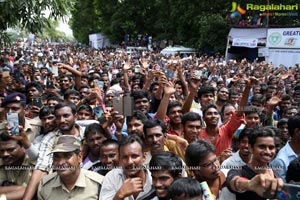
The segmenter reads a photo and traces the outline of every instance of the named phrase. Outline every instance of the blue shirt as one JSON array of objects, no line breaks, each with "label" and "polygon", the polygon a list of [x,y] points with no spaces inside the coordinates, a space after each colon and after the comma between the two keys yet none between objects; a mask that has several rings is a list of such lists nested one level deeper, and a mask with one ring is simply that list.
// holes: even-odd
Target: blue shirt
[{"label": "blue shirt", "polygon": [[292,161],[298,157],[299,155],[296,154],[293,150],[290,145],[290,142],[287,142],[285,146],[279,151],[276,157],[270,164],[274,171],[276,176],[283,179],[284,182],[286,182],[286,175],[287,169],[291,161]]}]

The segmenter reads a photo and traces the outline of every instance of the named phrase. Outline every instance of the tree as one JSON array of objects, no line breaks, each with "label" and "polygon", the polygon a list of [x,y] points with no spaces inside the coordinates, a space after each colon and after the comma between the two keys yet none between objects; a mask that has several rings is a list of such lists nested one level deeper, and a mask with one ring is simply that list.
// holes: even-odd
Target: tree
[{"label": "tree", "polygon": [[[138,34],[147,34],[153,36],[153,41],[158,40],[173,40],[175,44],[179,44],[200,49],[206,49],[214,51],[223,51],[226,46],[226,39],[230,28],[233,24],[226,22],[226,16],[230,16],[231,12],[232,1],[224,0],[210,1],[212,0],[195,0],[191,1],[183,0],[78,0],[79,5],[83,5],[83,2],[89,2],[89,5],[95,9],[95,11],[88,11],[89,15],[83,14],[86,13],[84,6],[78,6],[78,16],[75,16],[73,20],[78,23],[73,29],[74,32],[78,31],[81,35],[75,35],[76,39],[83,38],[88,38],[88,31],[84,31],[91,20],[96,21],[92,23],[97,23],[97,29],[95,29],[96,25],[88,26],[108,36],[112,43],[119,43],[123,41],[125,34],[129,34],[132,40],[136,40]],[[299,17],[279,17],[273,16],[268,18],[269,27],[280,26],[294,26],[300,24]],[[253,11],[247,10],[246,15],[241,16],[245,20],[249,20],[248,16],[260,15],[259,11]],[[252,0],[251,3],[262,5],[266,5],[268,1]],[[284,4],[296,4],[297,0],[286,0]],[[242,0],[238,0],[234,2],[240,3],[244,9],[246,1]],[[268,3],[275,3],[279,4],[283,0],[273,0]]]},{"label": "tree", "polygon": [[58,25],[59,27],[59,21],[55,20],[50,20],[49,24],[51,25],[45,27],[42,29],[42,33],[38,33],[37,36],[37,37],[41,39],[45,39],[52,42],[69,41],[67,42],[72,41],[72,37],[67,37],[65,33],[58,30],[57,29]]},{"label": "tree", "polygon": [[83,0],[81,1],[77,1],[74,7],[71,12],[72,16],[72,17],[69,23],[72,30],[73,30],[73,34],[74,36],[79,42],[83,43],[88,44],[89,38],[89,34],[91,34],[99,32],[100,28],[100,18],[97,14],[97,11],[94,5],[94,1],[92,0]]},{"label": "tree", "polygon": [[[40,1],[32,0],[1,0],[0,3],[0,38],[5,39],[5,31],[8,28],[20,27],[22,29],[26,30],[31,33],[41,33],[44,26],[49,26],[49,19],[57,20],[67,15],[74,4],[74,0],[38,0]],[[45,12],[49,12],[48,16]]]}]

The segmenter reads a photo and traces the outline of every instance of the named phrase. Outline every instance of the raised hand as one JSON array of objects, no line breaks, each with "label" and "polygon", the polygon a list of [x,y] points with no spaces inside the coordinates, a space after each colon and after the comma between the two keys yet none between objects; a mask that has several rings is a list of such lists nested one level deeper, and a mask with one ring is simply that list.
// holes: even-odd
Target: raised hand
[{"label": "raised hand", "polygon": [[131,64],[130,60],[127,60],[124,65],[123,68],[125,71],[130,69],[131,68]]},{"label": "raised hand", "polygon": [[124,116],[120,114],[118,113],[120,112],[114,111],[110,114],[112,115],[112,120],[116,127],[117,132],[118,131],[122,131],[122,129],[124,122]]},{"label": "raised hand", "polygon": [[189,84],[190,84],[190,90],[193,89],[194,90],[198,90],[199,86],[200,86],[201,80],[197,79],[196,79],[194,71],[191,76]]},{"label": "raised hand", "polygon": [[96,81],[94,81],[94,88],[91,89],[91,95],[95,95],[97,100],[100,105],[103,104],[103,93],[104,93],[102,89],[100,88],[99,87],[96,83]]},{"label": "raised hand", "polygon": [[229,149],[226,149],[221,153],[220,158],[220,163],[221,163],[228,158],[233,155],[233,152],[231,148],[227,148]]},{"label": "raised hand", "polygon": [[103,129],[107,129],[112,123],[112,116],[110,112],[106,111],[105,111],[103,115],[102,114],[101,118],[105,119],[104,122],[100,122]]},{"label": "raised hand", "polygon": [[31,143],[31,142],[28,137],[23,127],[24,126],[19,125],[19,133],[20,133],[19,135],[15,135],[11,133],[10,128],[7,123],[5,128],[6,132],[5,130],[6,135],[7,135],[11,138],[21,142],[24,148],[27,149],[30,147]]},{"label": "raised hand", "polygon": [[144,58],[142,58],[142,62],[141,62],[144,69],[147,69],[150,65],[148,61]]},{"label": "raised hand", "polygon": [[167,79],[166,75],[162,72],[160,72],[160,74],[158,78],[158,84],[162,87],[168,82]]},{"label": "raised hand", "polygon": [[174,89],[174,84],[170,81],[168,81],[164,86],[164,94],[167,95],[171,95],[175,93],[176,91],[175,87]]},{"label": "raised hand", "polygon": [[256,78],[252,76],[253,77],[251,77],[248,79],[244,79],[246,83],[247,86],[251,87],[255,84],[259,82],[259,79]]}]

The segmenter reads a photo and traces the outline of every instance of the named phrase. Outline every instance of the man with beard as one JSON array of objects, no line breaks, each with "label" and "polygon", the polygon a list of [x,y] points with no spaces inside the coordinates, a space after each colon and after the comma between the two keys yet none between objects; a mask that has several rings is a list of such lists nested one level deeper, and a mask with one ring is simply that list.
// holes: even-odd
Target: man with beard
[{"label": "man with beard", "polygon": [[281,189],[283,185],[283,180],[279,178],[275,178],[274,171],[269,165],[275,155],[275,144],[274,133],[271,129],[267,128],[259,128],[253,130],[249,136],[249,149],[252,154],[250,161],[245,165],[238,169],[231,169],[228,174],[227,181],[229,188],[235,192],[237,200],[248,200],[252,199],[263,200],[268,199],[263,197],[268,189],[274,197],[270,197],[269,199],[274,199],[276,191]]},{"label": "man with beard", "polygon": [[221,110],[222,108],[228,100],[229,96],[229,92],[227,88],[226,87],[222,87],[218,90],[217,94],[217,98],[216,105],[219,113],[221,113]]},{"label": "man with beard", "polygon": [[119,148],[119,163],[121,167],[120,169],[113,169],[105,176],[104,180],[100,194],[100,200],[106,200],[108,199],[119,200],[141,199],[151,191],[152,181],[149,170],[144,168],[143,164],[145,160],[144,146],[142,140],[136,135],[129,135],[129,136],[120,141]]},{"label": "man with beard", "polygon": [[82,154],[80,149],[81,145],[77,138],[71,135],[63,135],[58,137],[56,142],[52,151],[53,157],[53,168],[57,171],[54,173],[46,176],[41,180],[38,191],[38,199],[46,199],[50,200],[63,199],[69,199],[73,198],[80,199],[98,199],[101,186],[103,180],[103,176],[93,172],[80,168],[80,164],[82,160]]},{"label": "man with beard", "polygon": [[[144,129],[145,138],[145,142],[150,150],[146,152],[146,160],[143,164],[147,167],[152,157],[153,156],[161,152],[166,151],[170,151],[174,153],[184,159],[185,148],[180,145],[180,143],[171,139],[167,139],[167,128],[164,122],[160,120],[157,119],[153,120],[147,120],[144,124],[143,131]],[[186,173],[184,169],[183,172],[183,176],[186,176]]]},{"label": "man with beard", "polygon": [[81,127],[75,124],[76,116],[76,105],[64,102],[61,102],[55,106],[54,111],[56,119],[57,128],[58,130],[56,132],[52,132],[46,135],[43,139],[40,146],[39,151],[39,156],[34,171],[27,188],[23,199],[32,199],[36,192],[40,181],[42,177],[46,175],[50,171],[50,167],[52,162],[52,154],[50,154],[53,149],[55,139],[61,135],[72,135],[76,137],[80,140],[83,138],[84,132],[84,128]]},{"label": "man with beard", "polygon": [[[1,157],[0,166],[0,194],[5,195],[7,199],[21,199],[24,193],[32,172],[33,166],[26,155],[25,150],[21,142],[18,141],[9,137],[6,134],[2,133],[0,135],[0,159]],[[21,133],[26,135],[23,128],[20,128],[20,132],[24,132],[25,133]]]},{"label": "man with beard", "polygon": [[[62,93],[64,94],[65,91],[69,89],[72,89],[73,87],[78,90],[80,88],[81,84],[81,80],[82,72],[79,71],[75,69],[69,65],[61,63],[59,63],[57,64],[61,73],[59,79],[60,77],[60,88]],[[73,74],[72,75],[66,74],[67,70],[68,71]],[[74,80],[73,78],[74,76]]]},{"label": "man with beard", "polygon": [[287,95],[283,95],[281,98],[281,100],[278,105],[279,106],[279,110],[277,107],[275,110],[274,120],[278,120],[277,121],[283,117],[284,116],[282,116],[286,109],[292,105],[292,100],[293,100],[291,96]]},{"label": "man with beard", "polygon": [[109,136],[110,135],[107,135],[105,131],[100,124],[96,123],[94,123],[87,126],[84,133],[84,146],[86,147],[85,154],[83,158],[82,168],[88,170],[94,166],[95,164],[99,162],[100,146],[101,143],[106,140]]}]

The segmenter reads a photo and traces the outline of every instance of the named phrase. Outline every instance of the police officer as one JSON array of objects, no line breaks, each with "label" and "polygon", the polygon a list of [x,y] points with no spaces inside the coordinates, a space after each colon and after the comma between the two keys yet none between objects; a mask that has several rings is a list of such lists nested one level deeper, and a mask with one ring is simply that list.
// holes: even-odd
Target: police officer
[{"label": "police officer", "polygon": [[[3,107],[5,111],[5,115],[10,112],[14,112],[18,113],[19,123],[24,129],[30,141],[33,142],[36,136],[40,135],[41,127],[42,125],[40,120],[26,118],[25,116],[25,112],[26,98],[24,94],[16,92],[14,92],[5,97],[2,102],[1,107]],[[0,123],[0,130],[5,130],[5,125],[6,127],[7,123],[5,120],[4,122]]]},{"label": "police officer", "polygon": [[98,199],[101,187],[103,180],[103,176],[94,172],[79,168],[82,161],[82,154],[80,148],[80,144],[77,138],[71,135],[63,135],[58,137],[53,150],[53,168],[56,172],[52,174],[45,176],[42,180],[39,186],[38,193],[38,199],[44,200],[45,199],[49,200],[66,199]]}]

